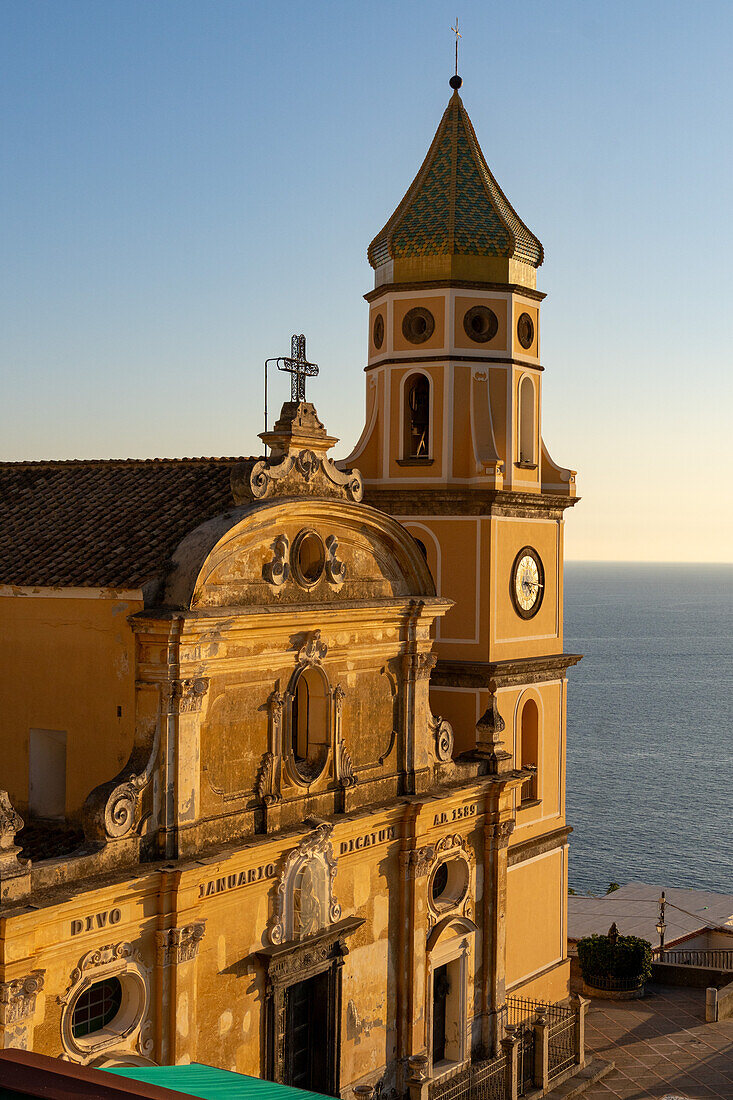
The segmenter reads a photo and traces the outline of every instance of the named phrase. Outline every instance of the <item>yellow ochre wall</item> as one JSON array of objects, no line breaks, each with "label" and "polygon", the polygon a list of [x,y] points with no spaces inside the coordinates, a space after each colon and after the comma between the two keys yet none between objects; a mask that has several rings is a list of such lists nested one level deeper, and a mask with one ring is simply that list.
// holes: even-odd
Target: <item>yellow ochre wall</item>
[{"label": "yellow ochre wall", "polygon": [[536,998],[541,990],[542,999],[554,1001],[567,995],[567,974],[565,968],[556,966],[567,957],[566,932],[567,878],[566,874],[567,848],[559,848],[509,867],[507,874],[507,903],[506,907],[507,949],[506,977],[507,993]]},{"label": "yellow ochre wall", "polygon": [[133,743],[135,662],[133,634],[126,618],[142,608],[142,600],[99,597],[97,589],[90,598],[0,596],[0,695],[3,700],[3,754],[2,787],[8,789],[11,801],[23,817],[27,814],[29,786],[29,731],[35,728],[67,732],[66,781],[66,817],[77,818],[87,795],[95,786],[114,776],[127,759]]}]

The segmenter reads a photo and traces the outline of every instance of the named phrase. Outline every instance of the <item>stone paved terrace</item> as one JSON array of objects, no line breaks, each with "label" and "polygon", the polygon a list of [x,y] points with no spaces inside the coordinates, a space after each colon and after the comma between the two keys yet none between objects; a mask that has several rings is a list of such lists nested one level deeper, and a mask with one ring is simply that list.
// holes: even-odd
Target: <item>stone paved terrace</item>
[{"label": "stone paved terrace", "polygon": [[593,999],[588,1010],[586,1026],[586,1048],[588,1057],[595,1056],[614,1062],[616,1068],[603,1080],[589,1087],[583,1095],[584,1100],[642,1100],[665,1097],[688,1100],[733,1100],[733,1018],[714,1024],[705,1024],[705,990],[650,986],[642,1000],[622,1002]]}]

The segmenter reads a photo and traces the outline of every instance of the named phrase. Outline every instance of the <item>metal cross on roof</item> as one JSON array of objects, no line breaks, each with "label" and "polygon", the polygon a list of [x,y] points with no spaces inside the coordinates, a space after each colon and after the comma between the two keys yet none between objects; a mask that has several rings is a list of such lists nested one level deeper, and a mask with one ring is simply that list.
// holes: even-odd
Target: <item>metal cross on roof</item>
[{"label": "metal cross on roof", "polygon": [[306,358],[306,338],[303,334],[291,336],[291,358],[283,357],[277,360],[278,370],[285,371],[291,373],[291,401],[300,402],[305,400],[305,381],[306,377],[318,375],[319,369],[317,364],[308,362]]}]

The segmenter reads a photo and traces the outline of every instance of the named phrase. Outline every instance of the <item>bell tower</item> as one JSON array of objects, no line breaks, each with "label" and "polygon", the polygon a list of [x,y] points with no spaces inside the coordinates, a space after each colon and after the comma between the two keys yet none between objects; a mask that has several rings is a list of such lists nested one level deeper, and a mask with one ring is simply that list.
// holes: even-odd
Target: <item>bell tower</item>
[{"label": "bell tower", "polygon": [[[554,463],[542,438],[541,293],[535,275],[545,256],[540,241],[518,216],[489,169],[458,91],[461,79],[450,80],[454,89],[424,161],[402,201],[367,250],[376,285],[370,290],[365,429],[344,466],[357,465],[363,475],[366,501],[401,519],[425,554],[440,594],[455,604],[436,628],[437,664],[431,678],[431,708],[453,724],[456,753],[477,750],[476,722],[492,707],[504,721],[504,746],[532,776],[516,795],[512,848],[537,847],[537,867],[519,861],[507,887],[507,983],[524,996],[564,996],[558,961],[564,959],[566,893],[565,754],[566,670],[580,658],[563,654],[563,514],[576,500],[575,472]],[[537,956],[529,971],[519,943],[530,941]],[[544,922],[541,936],[527,921],[528,890],[535,921]]]}]

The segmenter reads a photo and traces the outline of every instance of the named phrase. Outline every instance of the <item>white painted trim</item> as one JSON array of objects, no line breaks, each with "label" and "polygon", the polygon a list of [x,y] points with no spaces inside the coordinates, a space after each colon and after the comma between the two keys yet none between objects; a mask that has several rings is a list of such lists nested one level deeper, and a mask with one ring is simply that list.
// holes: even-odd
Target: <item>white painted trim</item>
[{"label": "white painted trim", "polygon": [[370,390],[374,390],[374,402],[371,415],[362,432],[353,450],[344,461],[344,464],[356,461],[365,449],[372,435],[379,411],[378,385],[380,376],[385,373],[381,368],[375,368],[374,372],[367,376],[367,399],[370,394]]},{"label": "white painted trim", "polygon": [[[559,605],[560,597],[560,577],[561,573],[560,520],[535,518],[525,521],[533,525],[542,523],[555,525],[556,529],[555,613],[555,629],[554,633],[530,636],[526,635],[511,637],[497,637],[496,631],[497,617],[492,615],[492,639],[494,644],[506,644],[520,642],[543,641],[560,637],[560,609]],[[498,553],[494,557],[494,592],[499,593],[498,562]],[[514,517],[494,516],[492,522],[504,522],[519,523],[523,522],[521,518]]]},{"label": "white painted trim", "polygon": [[0,597],[11,597],[57,599],[90,599],[136,601],[142,602],[144,598],[141,589],[132,590],[98,587],[52,587],[0,585]]},{"label": "white painted trim", "polygon": [[509,993],[518,986],[525,983],[531,979],[544,973],[554,966],[565,961],[566,956],[562,955],[554,959],[548,963],[518,979],[510,985],[506,986],[506,992]]},{"label": "white painted trim", "polygon": [[550,850],[507,867],[507,874],[517,869],[526,867],[530,864],[540,860],[552,857],[559,853],[562,853],[564,847],[550,848]]}]

